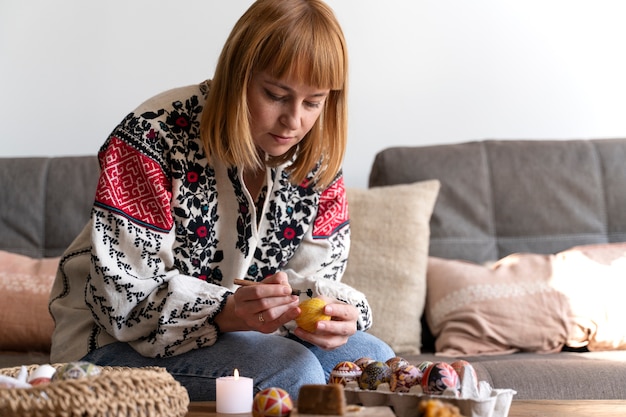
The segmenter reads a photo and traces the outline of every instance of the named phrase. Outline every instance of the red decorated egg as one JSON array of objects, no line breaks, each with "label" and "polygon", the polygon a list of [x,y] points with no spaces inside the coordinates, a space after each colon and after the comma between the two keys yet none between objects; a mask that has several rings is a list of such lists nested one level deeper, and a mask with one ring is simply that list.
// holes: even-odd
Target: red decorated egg
[{"label": "red decorated egg", "polygon": [[252,413],[254,417],[284,417],[288,416],[293,408],[293,403],[288,393],[280,388],[272,387],[263,390],[257,393],[254,398]]},{"label": "red decorated egg", "polygon": [[42,385],[49,383],[56,372],[55,368],[48,364],[43,364],[34,369],[32,373],[28,378],[28,382],[33,386]]},{"label": "red decorated egg", "polygon": [[379,385],[383,383],[389,383],[391,378],[391,368],[383,362],[378,361],[374,361],[365,368],[358,380],[359,386],[362,390],[376,390]]},{"label": "red decorated egg", "polygon": [[421,383],[423,373],[415,366],[410,364],[408,365],[402,366],[392,371],[390,385],[391,392],[409,392],[410,388]]},{"label": "red decorated egg", "polygon": [[462,360],[457,360],[451,364],[452,368],[456,371],[459,377],[461,382],[463,381],[466,376],[471,378],[475,381],[477,381],[476,373],[474,368],[468,361]]},{"label": "red decorated egg", "polygon": [[432,395],[440,395],[447,390],[451,390],[456,396],[460,390],[460,381],[458,375],[454,369],[450,364],[443,362],[435,362],[426,369],[422,377],[421,385],[424,393]]},{"label": "red decorated egg", "polygon": [[331,372],[329,380],[329,384],[341,384],[345,386],[348,382],[353,381],[357,381],[362,372],[361,368],[353,362],[347,361],[342,361],[335,366]]}]

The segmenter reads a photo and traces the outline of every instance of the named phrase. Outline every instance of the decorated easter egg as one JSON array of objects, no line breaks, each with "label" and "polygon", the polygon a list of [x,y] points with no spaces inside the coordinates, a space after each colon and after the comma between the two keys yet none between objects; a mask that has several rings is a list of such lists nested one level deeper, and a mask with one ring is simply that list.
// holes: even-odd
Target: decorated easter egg
[{"label": "decorated easter egg", "polygon": [[360,370],[364,370],[370,363],[376,362],[375,361],[373,358],[369,357],[362,357],[353,362],[362,369]]},{"label": "decorated easter egg", "polygon": [[392,372],[397,369],[403,366],[411,364],[408,361],[401,357],[396,356],[387,360],[385,363],[391,368]]},{"label": "decorated easter egg", "polygon": [[254,398],[252,412],[253,417],[285,417],[289,415],[293,408],[293,404],[292,400],[287,392],[280,388],[272,387],[263,390],[257,393]]},{"label": "decorated easter egg", "polygon": [[422,372],[422,373],[434,362],[428,361],[421,361],[417,366]]},{"label": "decorated easter egg", "polygon": [[460,381],[458,375],[449,363],[441,362],[435,362],[426,369],[423,374],[421,384],[424,393],[434,395],[440,395],[447,390],[451,390],[456,396],[460,390]]},{"label": "decorated easter egg", "polygon": [[28,379],[28,383],[34,386],[46,384],[51,382],[52,378],[56,372],[56,369],[52,366],[48,364],[42,364],[35,368],[29,376]]},{"label": "decorated easter egg", "polygon": [[330,320],[331,317],[323,313],[326,302],[319,298],[313,298],[308,300],[303,301],[299,306],[301,310],[301,314],[296,319],[297,325],[303,329],[309,332],[315,331],[317,322],[323,320]]},{"label": "decorated easter egg", "polygon": [[329,384],[341,384],[345,386],[348,382],[353,381],[357,381],[362,372],[361,368],[353,362],[347,361],[342,361],[336,365],[330,373]]},{"label": "decorated easter egg", "polygon": [[415,366],[410,364],[399,367],[392,371],[390,383],[390,388],[392,392],[409,392],[411,387],[421,384],[422,377],[423,373]]},{"label": "decorated easter egg", "polygon": [[89,362],[81,361],[77,362],[72,362],[65,364],[58,368],[56,372],[52,378],[52,381],[65,380],[77,379],[100,375],[101,369],[100,367]]},{"label": "decorated easter egg", "polygon": [[383,383],[389,383],[391,378],[391,368],[383,362],[375,361],[366,366],[358,380],[359,387],[364,390],[376,390],[379,385]]},{"label": "decorated easter egg", "polygon": [[477,377],[476,372],[474,368],[468,361],[462,360],[458,360],[450,364],[457,373],[461,382],[463,381],[466,376],[473,378],[473,380],[477,381]]}]

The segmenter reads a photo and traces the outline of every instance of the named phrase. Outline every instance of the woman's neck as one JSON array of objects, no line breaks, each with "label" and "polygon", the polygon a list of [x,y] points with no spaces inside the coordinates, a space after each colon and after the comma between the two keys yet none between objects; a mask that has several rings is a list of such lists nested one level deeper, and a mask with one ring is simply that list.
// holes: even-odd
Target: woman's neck
[{"label": "woman's neck", "polygon": [[247,189],[255,202],[258,197],[260,192],[265,184],[266,176],[266,166],[255,170],[248,170],[244,171],[243,176],[244,182]]}]

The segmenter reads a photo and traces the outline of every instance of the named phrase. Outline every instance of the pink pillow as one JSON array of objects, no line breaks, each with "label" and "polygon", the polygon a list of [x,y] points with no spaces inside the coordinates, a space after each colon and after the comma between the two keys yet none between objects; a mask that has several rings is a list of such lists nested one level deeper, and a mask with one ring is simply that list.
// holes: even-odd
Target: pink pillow
[{"label": "pink pillow", "polygon": [[566,341],[570,324],[569,306],[566,297],[549,285],[552,272],[551,255],[516,254],[506,257],[489,267],[462,261],[429,257],[427,282],[426,318],[436,340],[436,350],[439,354],[452,356],[498,354],[526,351],[549,353],[560,350]]},{"label": "pink pillow", "polygon": [[35,259],[4,251],[0,251],[0,350],[9,351],[34,351],[49,352],[54,324],[48,310],[48,300],[60,258]]},{"label": "pink pillow", "polygon": [[626,243],[577,246],[554,255],[544,255],[523,253],[510,255],[488,267],[462,261],[429,257],[427,280],[426,317],[436,340],[436,351],[445,355],[472,355],[508,353],[518,351],[548,352],[557,351],[565,344],[571,347],[586,347],[590,350],[611,350],[626,349],[626,327],[623,322],[626,315]]}]

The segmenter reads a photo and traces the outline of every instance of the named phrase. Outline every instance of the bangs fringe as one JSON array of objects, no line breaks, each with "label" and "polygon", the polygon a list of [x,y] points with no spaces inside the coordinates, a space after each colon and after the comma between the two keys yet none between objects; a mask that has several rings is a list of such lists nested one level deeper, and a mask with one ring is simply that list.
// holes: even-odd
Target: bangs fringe
[{"label": "bangs fringe", "polygon": [[[277,20],[276,25],[277,30],[270,30],[268,36],[258,52],[256,70],[265,71],[277,78],[293,77],[299,81],[305,82],[319,88],[327,88],[333,90],[341,90],[345,88],[347,73],[347,53],[340,27],[329,24],[328,20],[321,19],[319,15],[308,13],[307,6],[286,12],[292,16]],[[293,18],[293,14],[298,14],[297,18]]]},{"label": "bangs fringe", "polygon": [[[207,158],[214,157],[242,169],[256,169],[264,163],[271,165],[287,162],[295,157],[294,163],[288,168],[291,181],[298,185],[317,166],[314,182],[318,188],[329,185],[340,171],[346,148],[347,125],[348,54],[343,32],[331,9],[320,0],[257,0],[240,19],[232,30],[219,58],[202,116],[200,129],[204,148]],[[264,71],[278,79],[291,78],[317,88],[331,90],[319,119],[298,146],[283,155],[264,162],[260,159],[250,132],[249,116],[247,106],[247,86],[253,73]]]}]

